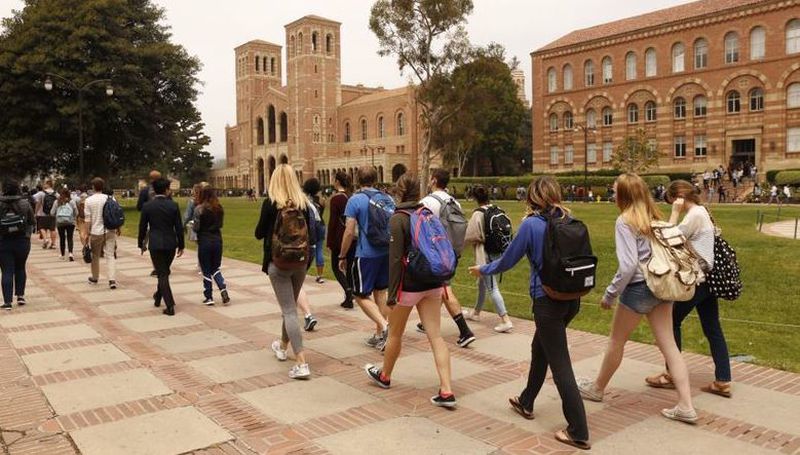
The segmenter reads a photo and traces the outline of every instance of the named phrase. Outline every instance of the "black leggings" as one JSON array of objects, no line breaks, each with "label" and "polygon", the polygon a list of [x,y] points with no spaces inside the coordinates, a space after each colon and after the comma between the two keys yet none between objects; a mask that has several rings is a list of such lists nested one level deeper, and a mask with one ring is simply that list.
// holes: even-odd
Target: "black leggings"
[{"label": "black leggings", "polygon": [[65,256],[65,241],[68,247],[68,251],[71,255],[73,252],[73,238],[75,227],[75,225],[59,225],[57,228],[60,240],[60,250],[61,256]]}]

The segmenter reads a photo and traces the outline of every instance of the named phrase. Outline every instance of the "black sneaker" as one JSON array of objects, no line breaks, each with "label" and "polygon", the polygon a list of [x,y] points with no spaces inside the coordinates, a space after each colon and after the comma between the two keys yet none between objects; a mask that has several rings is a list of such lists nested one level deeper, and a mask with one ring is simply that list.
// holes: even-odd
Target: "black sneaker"
[{"label": "black sneaker", "polygon": [[433,405],[441,407],[450,408],[454,408],[458,405],[455,397],[452,393],[444,397],[441,392],[435,396],[431,397],[430,401]]},{"label": "black sneaker", "polygon": [[17,296],[17,304],[18,306],[22,306],[26,305],[26,301],[24,297],[22,296]]},{"label": "black sneaker", "polygon": [[110,280],[109,283],[109,288],[113,290],[116,289],[117,289],[117,285],[115,281],[114,280]]},{"label": "black sneaker", "polygon": [[98,283],[98,279],[97,279],[90,277],[88,279],[88,284],[93,285],[97,285]]},{"label": "black sneaker", "polygon": [[354,308],[354,304],[353,304],[352,300],[346,300],[341,303],[340,302],[340,307],[344,308],[349,310]]},{"label": "black sneaker", "polygon": [[205,298],[202,303],[207,306],[212,306],[214,305],[214,301],[213,298]]},{"label": "black sneaker", "polygon": [[150,274],[151,277],[156,277],[158,276],[156,270],[153,270]]},{"label": "black sneaker", "polygon": [[310,315],[305,317],[305,321],[304,330],[308,332],[313,331],[318,322],[314,317],[313,315]]},{"label": "black sneaker", "polygon": [[476,340],[476,338],[473,333],[472,334],[471,332],[466,335],[461,336],[457,341],[457,345],[462,348],[466,348],[467,347]]},{"label": "black sneaker", "polygon": [[12,308],[12,304],[10,303],[4,303],[0,308],[4,309],[5,310],[11,310]]},{"label": "black sneaker", "polygon": [[174,316],[175,314],[175,312],[174,307],[167,307],[167,308],[163,310],[163,314],[170,316]]},{"label": "black sneaker", "polygon": [[371,364],[367,364],[364,368],[368,376],[372,379],[375,384],[384,389],[389,389],[391,384],[390,380],[383,377],[382,370],[376,366]]},{"label": "black sneaker", "polygon": [[221,296],[223,305],[228,305],[230,302],[230,298],[228,293],[227,290],[222,290],[221,292]]},{"label": "black sneaker", "polygon": [[426,333],[424,326],[421,322],[417,324],[416,327],[417,332],[422,333]]}]

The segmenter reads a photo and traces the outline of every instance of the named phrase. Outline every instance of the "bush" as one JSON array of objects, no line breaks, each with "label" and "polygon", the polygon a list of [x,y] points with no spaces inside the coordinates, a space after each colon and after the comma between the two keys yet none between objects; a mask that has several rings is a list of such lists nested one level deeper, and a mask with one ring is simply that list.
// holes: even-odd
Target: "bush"
[{"label": "bush", "polygon": [[800,170],[787,170],[785,171],[780,171],[775,175],[774,180],[777,185],[785,185],[796,186],[800,185]]},{"label": "bush", "polygon": [[791,171],[800,171],[800,169],[789,169],[785,170],[773,170],[767,171],[766,176],[767,182],[773,183],[777,183],[776,178],[779,173]]},{"label": "bush", "polygon": [[[490,176],[484,177],[466,177],[454,178],[450,180],[450,186],[457,196],[464,196],[467,185],[499,186],[502,194],[502,187],[508,187],[504,197],[515,198],[515,188],[521,185],[527,189],[530,184],[538,175],[527,175],[529,176],[505,177]],[[605,189],[614,183],[617,175],[606,175],[588,174],[586,184],[593,189],[595,194],[605,194]],[[560,174],[551,174],[562,186],[573,185],[580,187],[584,186],[584,177],[582,173],[578,174],[570,173],[572,175]],[[670,177],[666,175],[643,175],[642,177],[651,188],[660,184],[667,185],[670,181]]]}]

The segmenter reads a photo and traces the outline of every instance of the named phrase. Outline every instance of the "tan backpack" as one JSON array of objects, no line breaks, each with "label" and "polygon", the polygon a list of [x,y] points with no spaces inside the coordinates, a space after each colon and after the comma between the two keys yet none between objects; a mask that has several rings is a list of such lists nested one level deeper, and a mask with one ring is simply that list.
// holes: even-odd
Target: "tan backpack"
[{"label": "tan backpack", "polygon": [[289,269],[307,264],[309,252],[309,238],[308,227],[305,213],[290,200],[283,208],[278,211],[272,237],[272,261],[279,269]]},{"label": "tan backpack", "polygon": [[661,221],[655,221],[651,223],[652,234],[650,238],[651,252],[651,257],[639,265],[645,277],[647,286],[656,298],[667,301],[688,301],[694,296],[695,288],[703,275],[699,263],[697,254],[693,251],[684,235],[677,226]]}]

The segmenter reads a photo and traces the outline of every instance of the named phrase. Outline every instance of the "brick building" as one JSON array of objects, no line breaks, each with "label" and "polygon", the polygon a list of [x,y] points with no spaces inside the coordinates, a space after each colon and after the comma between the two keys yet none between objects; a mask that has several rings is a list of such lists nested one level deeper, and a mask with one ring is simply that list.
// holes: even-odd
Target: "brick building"
[{"label": "brick building", "polygon": [[[572,32],[532,53],[533,161],[536,172],[556,172],[583,168],[585,158],[592,170],[609,166],[610,154],[625,138],[642,128],[653,146],[664,154],[658,168],[673,171],[701,171],[723,164],[757,163],[760,171],[800,166],[800,0],[703,0]],[[589,126],[586,142],[581,126]]]},{"label": "brick building", "polygon": [[[261,195],[268,187],[269,178],[278,163],[290,163],[301,178],[317,177],[325,184],[332,182],[335,173],[340,170],[353,174],[358,167],[367,164],[377,166],[380,181],[390,181],[418,163],[417,147],[419,132],[413,86],[389,90],[341,84],[341,56],[340,23],[312,15],[304,17],[285,26],[286,53],[280,45],[258,40],[249,41],[235,49],[236,73],[236,125],[226,127],[226,168],[212,170],[211,183],[218,188],[255,188]],[[285,86],[282,70],[286,71]]]}]

